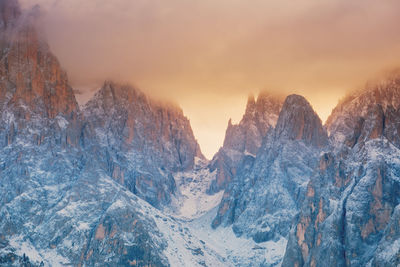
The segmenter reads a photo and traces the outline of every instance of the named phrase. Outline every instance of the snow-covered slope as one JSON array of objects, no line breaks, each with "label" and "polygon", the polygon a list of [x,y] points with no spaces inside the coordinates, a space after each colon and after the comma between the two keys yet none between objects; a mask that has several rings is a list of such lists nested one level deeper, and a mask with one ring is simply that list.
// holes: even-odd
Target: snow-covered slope
[{"label": "snow-covered slope", "polygon": [[211,195],[207,193],[211,183],[215,180],[216,172],[217,171],[211,172],[207,167],[208,162],[206,160],[197,158],[194,168],[189,171],[175,173],[174,177],[177,187],[177,191],[175,195],[175,198],[170,208],[174,215],[183,219],[193,219],[201,216],[216,207],[220,202],[222,197],[223,191]]},{"label": "snow-covered slope", "polygon": [[[101,266],[105,264],[124,266],[135,263],[139,266],[149,265],[157,266],[224,266],[224,257],[202,243],[187,227],[185,222],[164,214],[136,196],[97,167],[97,162],[88,163],[81,169],[70,166],[77,163],[75,157],[67,152],[57,152],[58,161],[49,165],[47,161],[52,157],[46,146],[29,151],[30,164],[24,168],[29,173],[26,178],[2,174],[2,188],[13,182],[11,178],[18,178],[17,186],[22,192],[0,208],[0,222],[1,242],[0,257],[6,265],[18,264],[18,257],[26,255],[31,263],[39,265],[42,261],[45,266],[78,265],[92,265]],[[19,166],[15,166],[0,161],[1,166],[7,165],[5,172],[17,171]],[[14,146],[8,158],[17,157],[19,153]],[[28,162],[23,157],[20,162]]]},{"label": "snow-covered slope", "polygon": [[[233,232],[232,227],[220,227],[216,229],[211,227],[211,221],[216,217],[217,207],[202,216],[188,223],[189,229],[206,245],[211,248],[219,254],[224,257],[229,266],[241,266],[245,267],[258,266],[275,266],[281,259],[286,247],[286,239],[282,238],[275,241],[269,241],[258,243],[243,236],[239,237]],[[219,266],[217,265],[209,265],[212,266]]]}]

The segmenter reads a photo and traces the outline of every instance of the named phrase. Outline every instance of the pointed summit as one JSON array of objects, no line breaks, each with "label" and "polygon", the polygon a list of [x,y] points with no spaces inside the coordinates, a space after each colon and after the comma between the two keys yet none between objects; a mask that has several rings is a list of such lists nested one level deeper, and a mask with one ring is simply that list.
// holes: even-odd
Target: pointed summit
[{"label": "pointed summit", "polygon": [[[66,73],[62,70],[57,58],[52,54],[46,42],[38,33],[32,20],[28,19],[22,19],[21,13],[18,1],[14,0],[0,0],[0,33],[0,51],[2,51],[2,63],[0,67],[0,74],[3,78],[0,82],[0,103],[6,102],[11,109],[18,110],[18,116],[28,118],[35,114],[50,118],[54,118],[60,114],[70,118],[76,113],[78,106],[72,89],[69,84]],[[37,13],[37,7],[34,7],[33,11],[26,14],[30,17],[32,13]],[[18,26],[9,31],[9,28],[18,24]]]},{"label": "pointed summit", "polygon": [[322,125],[322,122],[309,103],[305,98],[299,95],[291,95],[286,98],[281,111],[275,131],[275,138],[280,138],[285,137],[291,140],[302,140],[309,144],[311,144],[320,147],[326,145],[328,140],[327,135]]},{"label": "pointed summit", "polygon": [[267,134],[275,125],[283,102],[283,98],[266,92],[261,92],[256,101],[253,95],[249,95],[245,112],[239,124],[232,124],[231,119],[228,123],[223,146],[214,157],[211,163],[211,170],[217,169],[217,175],[216,180],[211,184],[210,192],[214,193],[224,189],[232,179],[236,172],[236,168],[245,156],[255,156],[262,143],[263,139]]},{"label": "pointed summit", "polygon": [[251,94],[248,96],[248,100],[247,102],[245,114],[253,114],[255,110],[256,104],[255,98],[253,94]]},{"label": "pointed summit", "polygon": [[400,109],[400,74],[396,73],[374,85],[369,85],[365,88],[348,95],[334,108],[326,123],[326,127],[330,135],[330,137],[336,144],[345,144],[350,147],[354,146],[360,134],[359,132],[364,120],[368,119],[369,113],[373,112],[378,104],[381,108],[383,113],[390,113],[394,110]]},{"label": "pointed summit", "polygon": [[[275,129],[271,128],[270,132],[263,139],[261,145],[254,158],[246,157],[236,165],[236,173],[231,182],[226,187],[216,216],[212,223],[213,227],[232,225],[232,229],[237,236],[243,235],[251,238],[258,243],[283,238],[289,233],[291,221],[297,213],[306,194],[306,186],[316,166],[318,166],[320,153],[328,143],[327,135],[322,126],[321,121],[305,98],[298,95],[291,95],[286,98],[281,110]],[[261,101],[268,102],[266,97],[258,97],[257,104]]]},{"label": "pointed summit", "polygon": [[[160,103],[148,97],[141,91],[129,85],[122,85],[114,82],[106,81],[103,86],[86,105],[83,112],[90,129],[93,129],[91,139],[95,139],[98,144],[106,144],[99,149],[106,159],[110,154],[115,160],[111,164],[109,159],[104,165],[109,165],[109,175],[128,187],[131,191],[157,207],[170,203],[171,197],[176,191],[175,181],[171,174],[177,171],[184,171],[191,170],[196,163],[196,158],[205,159],[195,138],[189,121],[184,115],[181,109],[166,103]],[[127,175],[134,169],[134,175]]]}]

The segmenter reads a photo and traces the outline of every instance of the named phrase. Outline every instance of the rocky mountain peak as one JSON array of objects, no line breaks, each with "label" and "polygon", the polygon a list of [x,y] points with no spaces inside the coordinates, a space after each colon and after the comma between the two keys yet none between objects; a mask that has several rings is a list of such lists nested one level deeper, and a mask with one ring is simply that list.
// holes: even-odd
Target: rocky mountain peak
[{"label": "rocky mountain peak", "polygon": [[262,125],[266,125],[274,127],[278,118],[275,115],[279,114],[284,99],[282,96],[273,94],[266,91],[262,91],[258,96],[256,100],[253,94],[249,95],[244,116],[240,122],[241,125],[249,124],[257,124],[257,128],[261,126],[262,135],[264,135],[267,129]]},{"label": "rocky mountain peak", "polygon": [[93,100],[92,100],[87,103],[88,105],[100,102],[104,110],[111,110],[115,108],[119,105],[129,105],[129,102],[133,102],[136,91],[134,88],[128,85],[119,85],[112,81],[108,80],[104,82],[104,83],[100,90],[96,94]]},{"label": "rocky mountain peak", "polygon": [[21,10],[19,4],[17,0],[1,0],[0,3],[0,28],[7,28],[11,26],[15,25],[16,22],[21,15]]},{"label": "rocky mountain peak", "polygon": [[119,84],[107,80],[102,87],[86,105],[83,112],[90,129],[92,129],[90,138],[94,144],[101,144],[96,149],[107,159],[104,163],[113,178],[126,186],[133,192],[157,207],[167,204],[171,201],[171,196],[176,192],[176,185],[171,173],[190,170],[195,166],[196,158],[205,159],[195,138],[188,119],[184,115],[181,109],[171,104],[165,103],[152,99],[139,90],[127,84]]},{"label": "rocky mountain peak", "polygon": [[230,122],[227,129],[223,147],[225,148],[237,150],[244,153],[246,151],[252,154],[255,154],[260,146],[263,138],[267,133],[269,129],[275,126],[282,105],[283,99],[282,97],[266,92],[261,92],[256,100],[252,93],[248,98],[245,113],[239,124],[234,125]]},{"label": "rocky mountain peak", "polygon": [[[314,169],[318,166],[320,153],[328,143],[328,138],[319,118],[305,98],[298,95],[290,95],[286,99],[281,108],[276,126],[265,137],[260,148],[254,158],[247,156],[238,164],[236,173],[232,180],[226,187],[217,214],[212,223],[212,227],[231,226],[236,235],[250,237],[256,242],[284,240],[289,232],[291,222],[299,210],[302,202],[306,195],[306,186]],[[269,102],[267,97],[259,97],[257,103],[261,101]]]},{"label": "rocky mountain peak", "polygon": [[[0,66],[0,76],[7,78],[0,81],[0,98],[2,103],[14,109],[18,110],[20,117],[28,118],[33,114],[42,115],[42,117],[54,118],[60,114],[69,118],[77,111],[78,107],[73,91],[68,82],[66,73],[62,70],[58,61],[51,52],[46,42],[38,32],[34,24],[31,19],[25,19],[37,13],[36,8],[25,15],[21,13],[17,0],[3,0],[0,2],[1,20],[3,27],[0,27],[0,48],[2,60],[5,63]],[[12,27],[17,24],[19,27]]]},{"label": "rocky mountain peak", "polygon": [[253,94],[251,94],[248,96],[248,100],[247,102],[245,114],[244,116],[249,116],[254,115],[254,114],[256,107],[256,102],[255,98]]},{"label": "rocky mountain peak", "polygon": [[139,89],[132,86],[128,84],[120,84],[110,80],[107,80],[96,94],[93,100],[87,103],[87,104],[95,102],[102,102],[105,110],[115,108],[122,105],[127,107],[130,106],[134,108],[136,104],[139,105],[143,105],[147,108],[152,108],[160,110],[167,110],[171,115],[184,117],[183,111],[179,106],[174,103],[169,102],[150,98],[143,92]]},{"label": "rocky mountain peak", "polygon": [[286,98],[281,110],[275,131],[275,138],[280,138],[285,137],[291,140],[301,140],[319,147],[326,145],[328,141],[327,135],[323,127],[320,119],[307,100],[303,97],[299,95],[291,95]]},{"label": "rocky mountain peak", "polygon": [[229,182],[236,173],[236,168],[245,156],[255,156],[262,143],[263,139],[267,134],[276,124],[283,101],[281,96],[272,94],[268,92],[261,92],[256,100],[253,95],[249,95],[245,112],[239,124],[234,124],[229,120],[226,132],[223,146],[214,157],[211,163],[211,170],[217,169],[217,176],[215,181],[212,185],[210,191],[215,192],[223,189]]},{"label": "rocky mountain peak", "polygon": [[292,227],[282,266],[398,266],[399,246],[395,245],[399,239],[398,223],[399,219],[399,190],[400,186],[398,173],[400,169],[398,158],[400,153],[399,127],[400,81],[399,76],[393,76],[388,79],[351,94],[341,101],[333,111],[326,125],[330,133],[332,151],[321,158],[319,169],[313,174],[307,187],[307,194],[301,210]]},{"label": "rocky mountain peak", "polygon": [[366,119],[371,120],[371,114],[375,114],[378,108],[379,109],[390,117],[389,113],[393,113],[393,110],[398,110],[400,106],[400,75],[396,74],[378,82],[368,85],[363,89],[350,94],[340,101],[336,108],[333,110],[326,123],[326,127],[330,135],[330,137],[335,143],[339,144],[343,143],[350,147],[354,146],[360,136],[363,124]]}]

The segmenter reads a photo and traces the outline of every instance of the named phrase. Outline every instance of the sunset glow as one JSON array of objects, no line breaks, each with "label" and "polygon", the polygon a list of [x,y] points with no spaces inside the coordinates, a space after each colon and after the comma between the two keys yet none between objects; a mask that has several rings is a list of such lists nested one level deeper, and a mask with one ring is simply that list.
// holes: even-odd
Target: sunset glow
[{"label": "sunset glow", "polygon": [[[378,1],[371,0],[339,1],[250,1],[234,0],[205,1],[113,0],[84,1],[78,0],[59,1],[53,0],[37,0],[44,11],[43,24],[51,47],[68,73],[74,88],[86,91],[97,90],[106,78],[131,83],[155,98],[166,98],[179,104],[189,118],[204,155],[210,158],[222,144],[228,120],[239,121],[243,115],[248,94],[266,90],[302,94],[308,99],[324,122],[338,101],[348,91],[364,85],[368,80],[396,67],[400,56],[400,2],[396,0]],[[32,7],[32,1],[20,0],[24,8]]]}]

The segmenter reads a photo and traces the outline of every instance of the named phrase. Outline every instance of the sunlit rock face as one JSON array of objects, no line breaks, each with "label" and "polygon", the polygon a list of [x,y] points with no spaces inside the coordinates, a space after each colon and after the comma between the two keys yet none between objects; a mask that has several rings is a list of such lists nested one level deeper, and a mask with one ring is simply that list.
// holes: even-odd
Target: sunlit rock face
[{"label": "sunlit rock face", "polygon": [[213,227],[233,225],[234,232],[238,235],[243,235],[251,237],[257,242],[262,242],[270,240],[276,240],[287,237],[292,220],[298,211],[306,193],[306,187],[313,170],[318,164],[319,153],[328,145],[327,135],[322,126],[321,121],[310,105],[302,96],[292,95],[287,97],[280,112],[276,127],[268,134],[255,158],[247,156],[240,167],[239,171],[232,182],[225,191],[216,217],[213,222]]},{"label": "sunlit rock face", "polygon": [[17,1],[3,0],[0,6],[0,51],[1,55],[0,74],[0,110],[1,114],[0,137],[0,148],[18,142],[18,138],[24,136],[26,142],[40,144],[47,138],[51,142],[61,144],[65,147],[77,145],[79,141],[78,107],[72,90],[68,83],[67,76],[60,66],[57,60],[50,51],[47,45],[41,38],[35,27],[35,22],[39,12],[37,8],[27,13],[22,14]]},{"label": "sunlit rock face", "polygon": [[87,146],[92,149],[112,177],[117,181],[125,185],[132,191],[156,207],[169,203],[171,196],[177,190],[172,173],[180,171],[187,171],[193,169],[195,158],[204,159],[197,142],[194,137],[189,121],[183,114],[181,109],[171,104],[159,103],[150,99],[140,91],[130,86],[116,84],[112,82],[105,82],[102,88],[86,105],[83,112],[86,122],[86,128],[90,134]]},{"label": "sunlit rock face", "polygon": [[399,237],[400,169],[399,123],[400,83],[398,78],[391,78],[375,87],[364,90],[345,99],[334,111],[327,123],[333,145],[332,151],[321,156],[319,167],[307,187],[307,194],[300,213],[291,230],[283,266],[399,266],[400,241]]},{"label": "sunlit rock face", "polygon": [[245,113],[239,124],[233,125],[230,120],[226,132],[223,146],[213,158],[210,164],[210,171],[217,170],[216,178],[209,190],[210,193],[215,193],[226,188],[238,171],[237,167],[246,156],[255,156],[262,143],[263,139],[272,128],[275,127],[284,98],[264,92],[257,97],[257,102],[252,95],[248,99]]},{"label": "sunlit rock face", "polygon": [[35,9],[28,13],[21,14],[19,7],[16,1],[8,1],[4,0],[0,7],[2,10],[0,20],[1,39],[0,46],[2,62],[0,65],[0,74],[2,78],[0,81],[0,95],[3,107],[6,105],[19,111],[19,116],[29,116],[27,110],[39,114],[43,117],[54,118],[60,114],[70,117],[77,109],[77,104],[71,88],[68,83],[66,74],[61,68],[57,60],[50,51],[46,43],[41,38],[35,27],[35,21],[39,11]]}]

